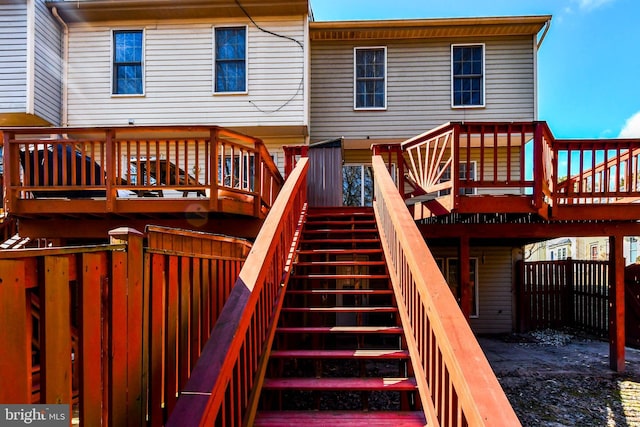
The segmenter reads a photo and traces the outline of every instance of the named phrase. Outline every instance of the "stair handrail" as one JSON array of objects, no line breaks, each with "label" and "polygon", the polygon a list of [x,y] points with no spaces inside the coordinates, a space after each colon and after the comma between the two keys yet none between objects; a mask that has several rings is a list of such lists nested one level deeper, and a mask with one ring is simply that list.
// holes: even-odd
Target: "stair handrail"
[{"label": "stair handrail", "polygon": [[400,313],[425,415],[429,426],[467,425],[472,426],[517,426],[521,425],[449,288],[423,238],[410,215],[380,156],[373,156],[375,194],[374,209],[384,251]]},{"label": "stair handrail", "polygon": [[191,374],[166,425],[185,427],[205,425],[217,425],[236,426],[245,423],[251,401],[252,391],[259,381],[258,369],[268,353],[270,329],[278,317],[278,308],[286,274],[285,261],[290,258],[306,202],[306,182],[308,167],[308,158],[302,158],[286,181],[274,203],[256,239],[241,271],[235,285]]}]

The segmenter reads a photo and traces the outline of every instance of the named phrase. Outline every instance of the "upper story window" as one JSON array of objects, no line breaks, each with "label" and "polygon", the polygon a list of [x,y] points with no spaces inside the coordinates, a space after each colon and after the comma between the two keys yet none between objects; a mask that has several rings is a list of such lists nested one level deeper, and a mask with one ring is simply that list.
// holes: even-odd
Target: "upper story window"
[{"label": "upper story window", "polygon": [[246,27],[223,27],[215,29],[215,75],[214,92],[219,93],[241,93],[246,92],[247,84],[246,34],[247,30]]},{"label": "upper story window", "polygon": [[451,70],[452,68],[452,107],[483,107],[485,103],[484,98],[484,45],[480,44],[476,45],[452,45]]},{"label": "upper story window", "polygon": [[112,93],[115,95],[143,95],[143,30],[123,30],[113,32],[113,82]]},{"label": "upper story window", "polygon": [[355,48],[354,53],[354,109],[386,109],[386,47],[377,47],[375,48]]}]

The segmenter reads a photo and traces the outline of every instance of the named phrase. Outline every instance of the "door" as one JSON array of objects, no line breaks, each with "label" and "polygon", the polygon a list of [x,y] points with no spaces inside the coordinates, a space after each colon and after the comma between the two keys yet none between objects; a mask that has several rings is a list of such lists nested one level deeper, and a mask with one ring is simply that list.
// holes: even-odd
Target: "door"
[{"label": "door", "polygon": [[307,182],[308,198],[309,206],[318,207],[337,207],[342,205],[342,165],[343,161],[342,150],[342,139],[336,139],[322,142],[310,145],[308,150],[309,164],[309,169]]}]

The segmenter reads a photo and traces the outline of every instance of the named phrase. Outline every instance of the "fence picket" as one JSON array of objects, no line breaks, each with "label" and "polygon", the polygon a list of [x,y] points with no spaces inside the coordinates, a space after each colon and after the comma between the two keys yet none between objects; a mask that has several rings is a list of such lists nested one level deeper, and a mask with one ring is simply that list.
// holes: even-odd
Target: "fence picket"
[{"label": "fence picket", "polygon": [[[4,386],[0,387],[0,402],[8,404],[31,402],[32,386],[31,346],[32,336],[30,303],[27,297],[26,284],[26,262],[22,260],[0,260],[0,322],[3,326],[0,330],[0,377],[5,385],[11,383],[11,387]],[[3,325],[12,325],[9,328]]]}]

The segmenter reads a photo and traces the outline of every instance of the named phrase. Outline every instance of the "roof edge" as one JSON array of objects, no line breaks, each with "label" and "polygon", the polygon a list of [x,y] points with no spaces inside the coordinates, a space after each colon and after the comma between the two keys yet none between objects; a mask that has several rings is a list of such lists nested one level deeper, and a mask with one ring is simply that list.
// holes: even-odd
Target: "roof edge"
[{"label": "roof edge", "polygon": [[400,19],[382,20],[321,21],[310,22],[310,34],[312,39],[324,40],[372,39],[377,38],[391,39],[410,38],[428,38],[484,36],[537,35],[552,19],[552,15],[532,15],[528,16],[473,17],[453,18]]}]

